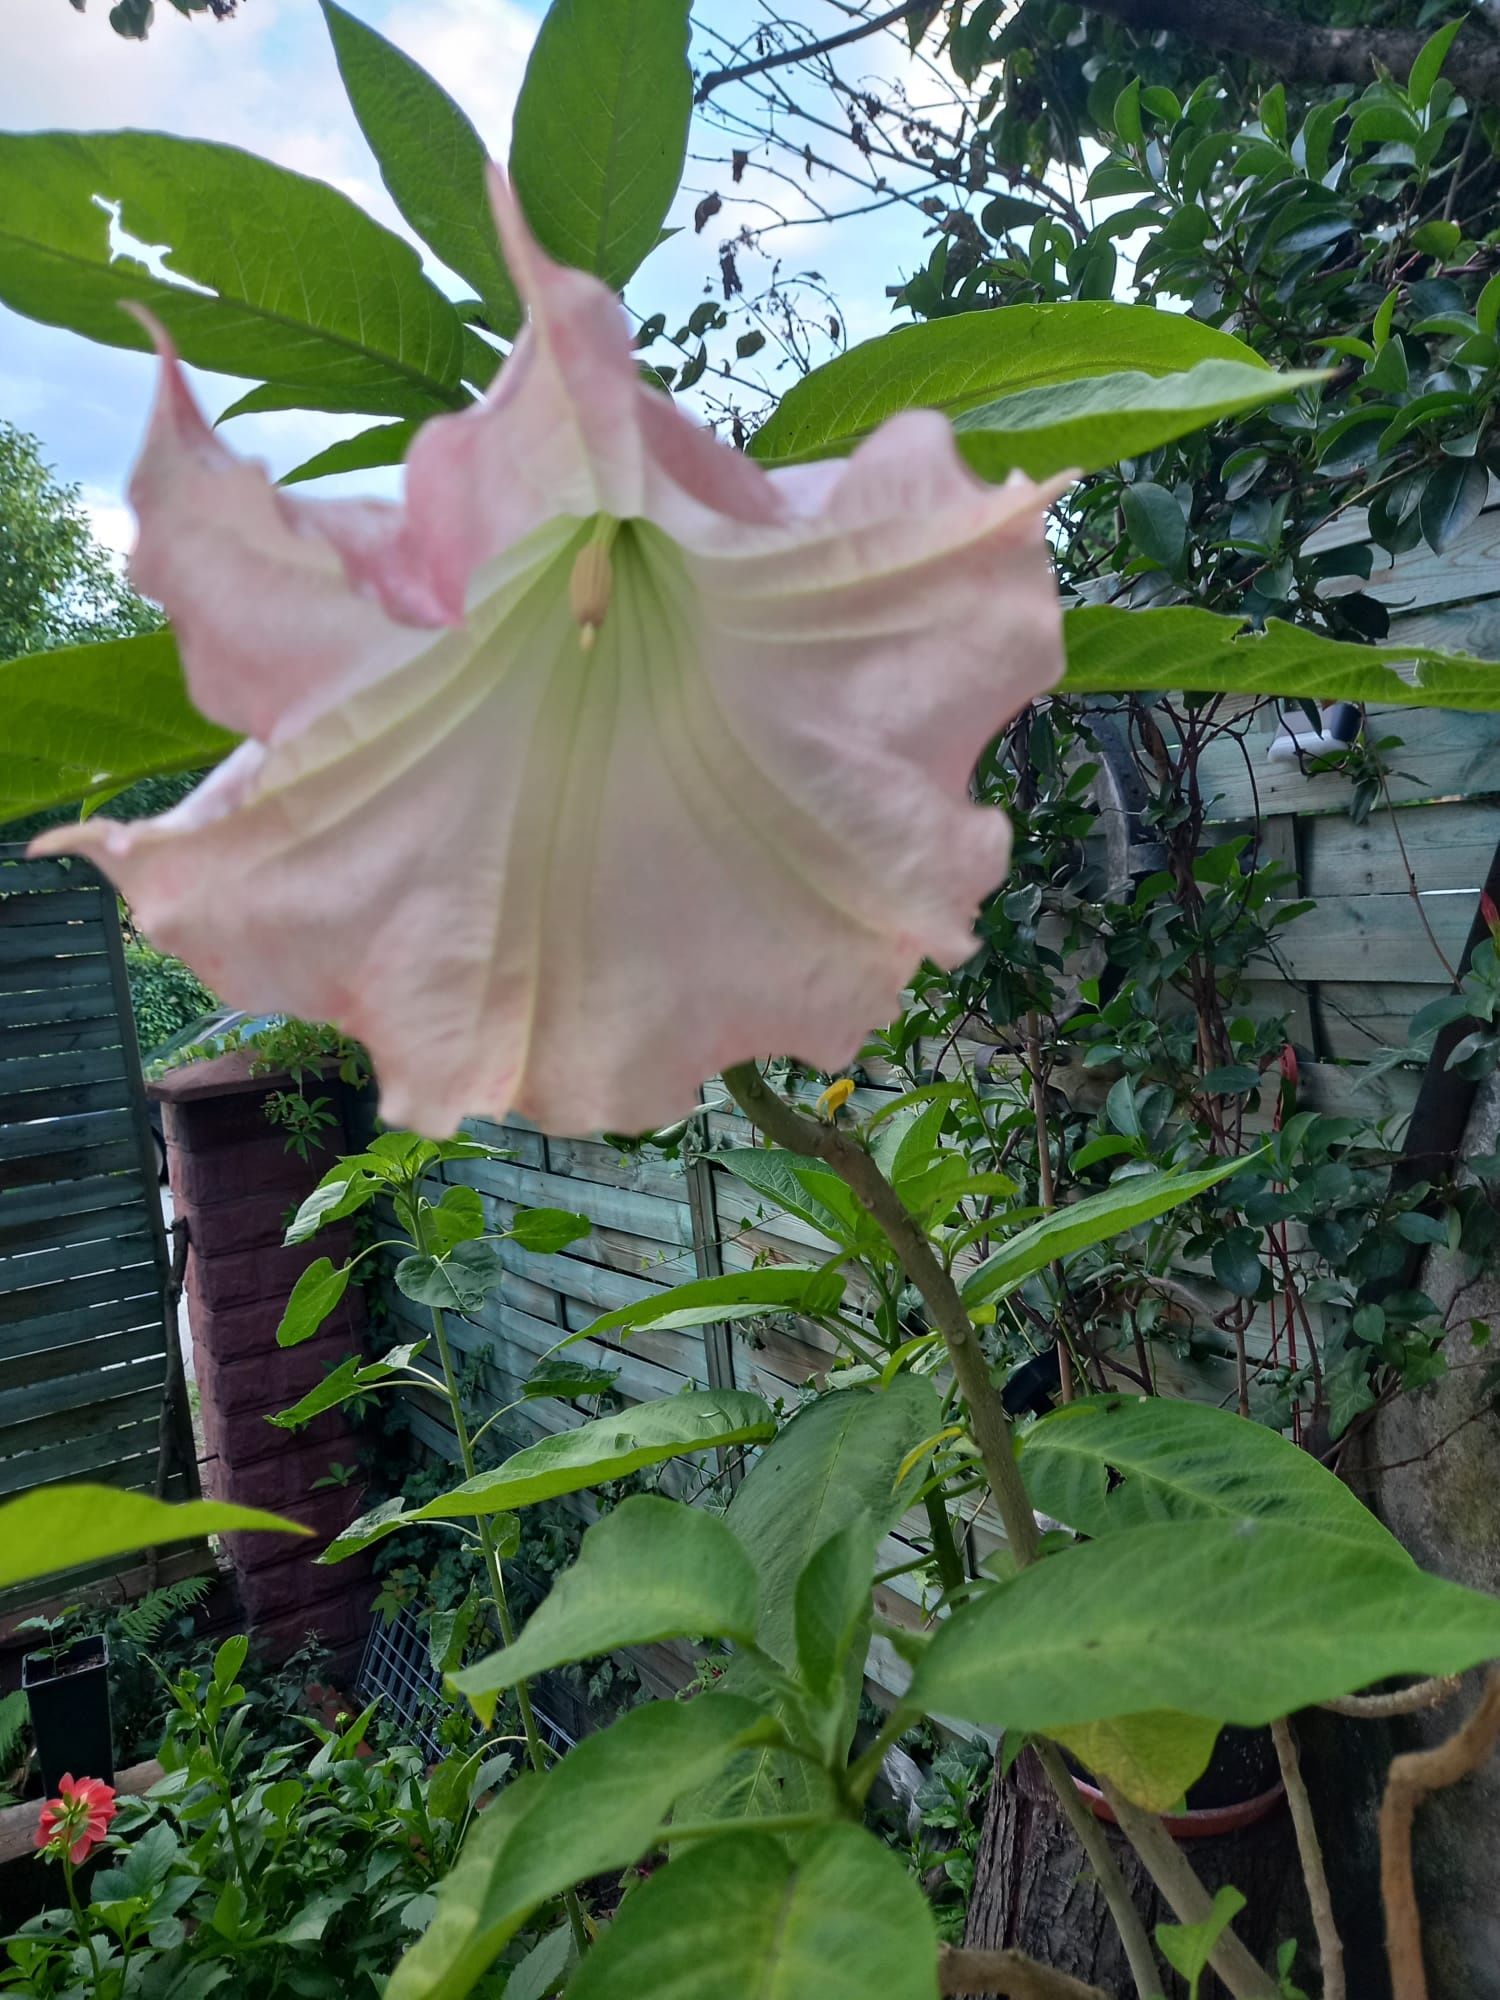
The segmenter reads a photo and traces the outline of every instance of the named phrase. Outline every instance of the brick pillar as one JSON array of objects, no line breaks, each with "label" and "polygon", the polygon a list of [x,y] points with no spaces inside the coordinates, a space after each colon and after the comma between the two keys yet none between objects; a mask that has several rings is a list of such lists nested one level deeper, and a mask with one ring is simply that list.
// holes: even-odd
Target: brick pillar
[{"label": "brick pillar", "polygon": [[313,1558],[359,1511],[359,1489],[311,1489],[333,1461],[355,1464],[358,1449],[341,1410],[330,1410],[296,1433],[275,1427],[265,1419],[299,1400],[348,1354],[364,1350],[365,1315],[362,1295],[353,1287],[317,1336],[291,1349],[277,1347],[275,1335],[288,1295],[300,1272],[321,1255],[340,1262],[352,1249],[349,1224],[332,1225],[307,1244],[287,1249],[281,1241],[291,1214],[340,1152],[353,1150],[341,1129],[329,1128],[325,1146],[304,1164],[263,1116],[266,1096],[287,1079],[250,1076],[248,1056],[235,1053],[174,1070],[148,1087],[162,1109],[175,1214],[187,1220],[190,1244],[186,1284],[205,1451],[203,1490],[213,1497],[281,1512],[313,1528],[317,1539],[295,1542],[269,1535],[228,1536],[241,1602],[251,1629],[274,1658],[282,1659],[314,1631],[347,1666],[364,1638],[373,1591],[366,1557],[319,1568]]}]

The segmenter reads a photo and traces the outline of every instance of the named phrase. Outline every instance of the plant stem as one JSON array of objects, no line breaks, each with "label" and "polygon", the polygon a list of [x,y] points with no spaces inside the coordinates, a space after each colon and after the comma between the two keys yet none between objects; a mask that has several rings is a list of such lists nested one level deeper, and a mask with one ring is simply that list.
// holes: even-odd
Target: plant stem
[{"label": "plant stem", "polygon": [[1346,1990],[1342,1943],[1335,1919],[1322,1852],[1293,1734],[1289,1722],[1284,1718],[1272,1723],[1272,1732],[1292,1820],[1318,1942],[1323,1983],[1322,2000],[1345,2000]]},{"label": "plant stem", "polygon": [[69,1854],[64,1850],[61,1856],[68,1902],[82,1941],[88,1953],[92,1970],[94,1993],[99,1993],[102,1975],[96,1948],[77,1895],[73,1863]]},{"label": "plant stem", "polygon": [[1105,1830],[1080,1795],[1056,1746],[1043,1740],[1032,1744],[1065,1817],[1092,1867],[1123,1943],[1131,1973],[1141,2000],[1147,2000],[1160,1990],[1153,1953],[1145,1927],[1110,1847]]}]

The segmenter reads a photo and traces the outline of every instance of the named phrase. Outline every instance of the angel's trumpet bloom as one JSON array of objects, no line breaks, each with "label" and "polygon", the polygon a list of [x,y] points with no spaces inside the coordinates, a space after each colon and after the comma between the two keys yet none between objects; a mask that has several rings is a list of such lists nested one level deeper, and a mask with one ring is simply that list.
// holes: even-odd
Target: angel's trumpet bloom
[{"label": "angel's trumpet bloom", "polygon": [[970,954],[974,911],[1006,871],[1007,821],[969,799],[971,767],[988,739],[1062,672],[1061,622],[1042,531],[1047,493],[1022,478],[987,487],[964,469],[942,417],[916,411],[888,421],[847,459],[769,473],[716,439],[640,378],[621,307],[602,283],[547,259],[498,174],[493,199],[510,266],[530,321],[483,403],[428,422],[410,449],[401,504],[301,501],[228,452],[203,419],[164,338],[160,392],[130,494],[140,522],[131,575],[173,618],[193,699],[207,716],[249,738],[187,801],[158,819],[123,826],[100,818],[44,835],[36,851],[87,853],[115,879],[145,931],[234,1004],[333,1022],[370,1048],[389,1122],[445,1135],[463,1115],[518,1112],[557,1133],[649,1129],[683,1114],[704,1077],[754,1053],[780,1051],[834,1069],[891,1013],[923,956],[951,966]]}]

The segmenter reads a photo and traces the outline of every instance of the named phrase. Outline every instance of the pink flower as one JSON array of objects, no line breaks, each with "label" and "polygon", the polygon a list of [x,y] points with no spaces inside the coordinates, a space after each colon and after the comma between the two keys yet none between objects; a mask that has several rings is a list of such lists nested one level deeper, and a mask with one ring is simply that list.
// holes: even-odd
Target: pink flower
[{"label": "pink flower", "polygon": [[975,908],[1005,874],[1009,826],[968,797],[972,765],[990,737],[1062,673],[1061,623],[1041,528],[1051,488],[982,485],[964,467],[940,415],[914,411],[887,422],[848,459],[769,473],[719,441],[640,379],[619,302],[599,281],[550,262],[496,175],[498,224],[531,320],[483,404],[427,423],[408,453],[403,503],[308,502],[281,492],[206,426],[164,337],[162,385],[130,493],[140,521],[132,577],[172,615],[193,697],[205,714],[250,738],[186,802],[160,819],[125,826],[100,818],[43,835],[34,851],[87,853],[115,879],[145,929],[235,1005],[333,1021],[371,1049],[389,1122],[444,1135],[466,1114],[518,1112],[557,1133],[650,1129],[683,1114],[704,1078],[746,1056],[781,1051],[833,1070],[889,1015],[924,955],[951,966],[969,955]]},{"label": "pink flower", "polygon": [[116,1810],[116,1793],[111,1786],[89,1777],[77,1779],[67,1773],[59,1780],[59,1796],[43,1804],[34,1841],[36,1847],[60,1855],[65,1851],[74,1866],[81,1865],[105,1837]]}]

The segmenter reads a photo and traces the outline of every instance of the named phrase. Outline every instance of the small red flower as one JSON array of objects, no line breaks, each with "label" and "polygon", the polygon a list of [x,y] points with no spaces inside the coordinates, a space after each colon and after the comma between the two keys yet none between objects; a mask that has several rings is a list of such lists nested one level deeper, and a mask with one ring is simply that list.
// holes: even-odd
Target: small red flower
[{"label": "small red flower", "polygon": [[1481,892],[1480,907],[1482,917],[1489,931],[1493,942],[1500,948],[1500,910],[1488,892]]},{"label": "small red flower", "polygon": [[60,1855],[66,1851],[74,1866],[81,1865],[105,1837],[116,1810],[116,1794],[112,1786],[88,1777],[77,1779],[66,1773],[59,1782],[59,1796],[47,1802],[42,1809],[35,1838],[35,1847]]}]

